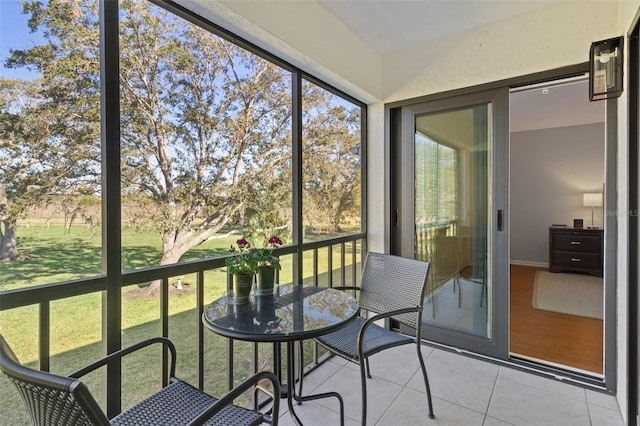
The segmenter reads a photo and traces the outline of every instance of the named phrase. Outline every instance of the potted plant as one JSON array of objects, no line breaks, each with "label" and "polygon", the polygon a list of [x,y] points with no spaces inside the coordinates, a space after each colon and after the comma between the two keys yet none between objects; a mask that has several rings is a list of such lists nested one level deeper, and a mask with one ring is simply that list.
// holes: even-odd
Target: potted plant
[{"label": "potted plant", "polygon": [[233,279],[233,295],[237,302],[244,302],[248,301],[253,282],[254,277],[258,270],[258,263],[256,258],[255,251],[251,250],[251,244],[243,237],[236,241],[237,248],[232,245],[229,250],[237,255],[226,258],[225,262],[228,269],[228,273],[232,275]]},{"label": "potted plant", "polygon": [[257,276],[257,294],[271,294],[273,290],[275,282],[275,269],[280,270],[281,268],[279,257],[273,254],[273,250],[283,244],[282,240],[277,235],[273,235],[265,242],[265,247],[252,249],[255,253],[255,258],[257,262],[258,269]]}]

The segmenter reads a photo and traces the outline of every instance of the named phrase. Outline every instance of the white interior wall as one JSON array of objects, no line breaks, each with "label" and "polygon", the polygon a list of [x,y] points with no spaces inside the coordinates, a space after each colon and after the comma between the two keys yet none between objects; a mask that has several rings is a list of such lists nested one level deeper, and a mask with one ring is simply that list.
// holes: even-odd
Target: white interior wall
[{"label": "white interior wall", "polygon": [[[628,376],[629,372],[627,362],[636,362],[636,360],[627,360],[628,348],[628,342],[626,338],[628,334],[628,277],[630,260],[628,256],[628,246],[629,225],[628,214],[617,214],[618,238],[617,254],[618,258],[617,273],[617,334],[618,338],[617,349],[617,369],[618,375],[617,398],[626,424],[630,423],[626,417],[630,403],[634,405],[635,401],[628,401]],[[617,160],[618,198],[617,213],[629,211],[628,195],[629,189],[628,146],[628,91],[625,91],[618,100],[618,145]],[[618,28],[618,35],[627,35],[630,30],[639,11],[640,1],[619,1],[617,18]],[[624,55],[625,64],[629,63],[628,39],[626,37]],[[624,80],[624,87],[629,88],[629,75],[625,71]],[[638,260],[634,259],[631,263],[636,266]]]},{"label": "white interior wall", "polygon": [[[618,30],[615,2],[595,1],[586,6],[578,2],[561,2],[483,27],[474,29],[436,42],[427,43],[421,46],[385,56],[384,61],[384,102],[391,102],[485,83],[585,62],[588,58],[588,52],[591,41],[615,36]],[[384,122],[369,120],[369,143],[370,157],[382,155],[384,143]],[[369,187],[380,187],[388,176],[369,174]],[[385,241],[369,238],[369,247],[381,249],[385,246]],[[381,204],[376,197],[384,197],[384,193],[369,194],[369,203]],[[370,223],[375,223],[378,212],[370,210]],[[369,108],[376,109],[379,105],[375,104]]]},{"label": "white interior wall", "polygon": [[384,58],[384,89],[386,102],[407,99],[422,94],[434,93],[461,88],[580,63],[587,61],[591,41],[618,36],[616,3],[609,1],[562,1],[538,9],[440,40],[430,42],[418,47],[389,55]]},{"label": "white interior wall", "polygon": [[[484,83],[585,62],[591,42],[626,34],[639,6],[639,1],[602,2],[564,2],[495,24],[452,37],[441,42],[432,43],[384,57],[384,79],[385,101],[390,102]],[[618,296],[617,383],[617,397],[623,416],[627,414],[628,407],[627,326],[627,300],[628,264],[627,251],[628,218],[624,216],[618,219],[618,245],[617,292]],[[628,176],[627,159],[627,92],[618,101],[618,211],[627,211]],[[384,123],[370,122],[369,152],[376,152],[375,146],[384,144]],[[370,188],[379,185],[381,176],[370,176]],[[383,247],[384,241],[369,239],[370,247]],[[369,202],[379,204],[375,197],[383,195],[369,194]]]}]

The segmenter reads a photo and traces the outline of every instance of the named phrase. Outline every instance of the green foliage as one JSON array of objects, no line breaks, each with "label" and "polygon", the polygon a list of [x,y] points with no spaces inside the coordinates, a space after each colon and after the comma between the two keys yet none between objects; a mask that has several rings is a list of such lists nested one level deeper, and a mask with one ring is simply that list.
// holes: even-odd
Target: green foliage
[{"label": "green foliage", "polygon": [[[158,264],[175,263],[193,248],[206,243],[226,226],[259,229],[290,227],[292,222],[292,143],[291,76],[288,71],[164,10],[151,1],[124,0],[120,2],[120,82],[123,224],[137,230],[153,230],[161,236],[162,252]],[[86,215],[83,204],[74,199],[78,194],[99,194],[100,158],[100,83],[98,5],[97,0],[54,0],[25,2],[30,28],[43,36],[25,47],[11,50],[6,63],[9,67],[35,69],[42,77],[30,82],[6,81],[0,127],[6,130],[10,146],[0,147],[1,159],[26,158],[39,166],[13,163],[14,173],[4,173],[9,210],[18,219],[31,207],[48,204],[51,194],[66,194],[65,202],[59,206],[71,225],[76,217]],[[304,85],[304,214],[306,223],[337,232],[346,224],[345,217],[359,217],[360,193],[360,158],[351,151],[361,142],[360,108],[306,81]]]},{"label": "green foliage", "polygon": [[360,109],[343,101],[319,87],[306,82],[303,86],[304,109],[303,138],[305,145],[303,150],[304,198],[303,213],[305,221],[311,228],[325,227],[329,232],[340,232],[347,216],[359,217],[361,185],[359,148],[361,142],[360,127],[361,113]]},{"label": "green foliage", "polygon": [[122,170],[127,184],[152,203],[151,208],[140,209],[139,221],[146,220],[158,227],[163,237],[163,263],[169,263],[190,249],[207,240],[239,213],[268,195],[256,190],[255,183],[278,179],[282,168],[270,167],[271,162],[279,160],[289,150],[283,149],[290,112],[289,74],[284,70],[150,4],[141,2],[125,2],[122,6],[126,13],[122,23],[121,45],[124,52],[121,65],[124,76],[122,103],[124,129],[122,149],[128,161]]},{"label": "green foliage", "polygon": [[[291,111],[290,73],[146,1],[121,1],[120,39],[121,115],[122,186],[124,194],[136,194],[129,209],[135,216],[133,226],[137,229],[155,228],[162,235],[163,253],[159,263],[175,262],[190,249],[207,241],[239,212],[252,206],[262,209],[268,189],[281,188],[282,175],[288,173]],[[58,178],[45,188],[42,184],[30,186],[43,191],[14,205],[25,211],[49,193],[76,193],[80,184],[86,185],[86,176],[99,176],[100,137],[98,2],[91,0],[62,1],[52,0],[47,3],[27,2],[23,10],[30,15],[29,26],[43,35],[46,42],[23,49],[12,49],[6,64],[12,67],[31,67],[43,76],[31,89],[29,97],[41,100],[37,106],[50,115],[29,114],[29,109],[12,106],[13,115],[4,117],[6,124],[14,120],[12,143],[33,150],[34,155],[25,155],[42,165],[48,165],[34,154],[41,153],[57,160],[56,165],[76,164],[74,172],[51,173]],[[27,137],[25,124],[46,125],[38,139]],[[275,206],[277,212],[290,215],[290,198],[270,197],[287,203]],[[60,143],[60,150],[52,153],[50,147],[33,145],[36,140],[45,144]],[[5,190],[10,194],[25,194],[24,188],[31,183],[25,181],[21,190]],[[80,152],[87,152],[87,165],[77,161]],[[26,156],[5,155],[1,158],[21,158]],[[15,183],[15,179],[5,173],[8,181]]]},{"label": "green foliage", "polygon": [[233,275],[242,274],[253,275],[258,272],[258,258],[255,250],[252,249],[250,244],[245,238],[241,238],[236,241],[237,247],[230,245],[230,252],[239,253],[224,260],[228,268],[228,272]]},{"label": "green foliage", "polygon": [[[0,187],[4,187],[6,198],[0,219],[10,228],[4,235],[15,239],[15,226],[18,220],[25,217],[31,207],[48,205],[53,194],[85,192],[95,193],[99,191],[99,146],[100,138],[99,123],[99,51],[97,33],[97,14],[78,2],[50,0],[46,7],[40,2],[25,2],[22,9],[31,15],[28,25],[32,31],[39,31],[52,42],[39,45],[31,44],[28,49],[11,49],[1,55],[7,57],[5,65],[11,68],[25,67],[38,71],[40,77],[32,80],[0,79]],[[7,258],[7,253],[0,253],[0,258]]]},{"label": "green foliage", "polygon": [[280,271],[281,266],[279,257],[273,254],[273,250],[283,244],[282,240],[276,235],[272,235],[268,240],[266,240],[263,247],[256,247],[251,249],[254,250],[256,259],[259,267],[272,267]]},{"label": "green foliage", "polygon": [[[279,257],[273,254],[273,250],[283,244],[282,240],[276,235],[272,235],[265,240],[262,247],[253,246],[244,236],[236,241],[237,248],[231,245],[230,250],[239,254],[226,259],[226,265],[228,266],[230,274],[256,274],[260,268],[268,267],[272,267],[278,270],[282,268]],[[252,235],[251,232],[246,235]]]}]

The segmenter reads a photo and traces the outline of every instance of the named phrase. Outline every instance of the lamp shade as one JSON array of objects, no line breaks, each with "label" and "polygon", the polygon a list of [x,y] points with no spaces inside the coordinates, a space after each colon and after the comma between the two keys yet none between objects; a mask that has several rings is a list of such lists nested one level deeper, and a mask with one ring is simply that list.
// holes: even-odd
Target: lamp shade
[{"label": "lamp shade", "polygon": [[583,196],[583,205],[586,207],[598,207],[602,206],[602,193],[584,193]]}]

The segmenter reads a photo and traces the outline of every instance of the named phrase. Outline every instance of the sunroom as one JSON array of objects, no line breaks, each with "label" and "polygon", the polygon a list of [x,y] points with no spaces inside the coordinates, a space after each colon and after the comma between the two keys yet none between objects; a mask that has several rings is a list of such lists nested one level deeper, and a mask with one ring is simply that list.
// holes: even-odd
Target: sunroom
[{"label": "sunroom", "polygon": [[[326,287],[357,284],[366,252],[383,252],[432,262],[422,322],[427,368],[434,376],[435,422],[538,424],[502,413],[496,406],[500,392],[482,396],[478,409],[439,389],[439,377],[428,369],[453,365],[458,385],[476,377],[468,370],[487,369],[494,381],[516,376],[584,398],[587,418],[569,411],[555,417],[564,424],[637,424],[638,400],[637,304],[638,92],[638,1],[545,2],[446,1],[167,1],[51,0],[41,3],[2,1],[2,128],[0,192],[1,236],[0,331],[24,363],[55,373],[72,371],[104,354],[152,336],[167,336],[178,345],[178,373],[192,384],[218,396],[254,371],[274,368],[272,346],[223,339],[206,329],[200,319],[208,304],[232,287],[225,260],[241,237],[262,248],[276,235],[284,244],[270,247],[282,263],[277,282]],[[88,379],[109,417],[118,413],[159,383],[157,371],[167,354],[152,353]],[[622,36],[617,58],[625,75],[620,96],[590,102],[590,45]],[[309,386],[327,387],[334,372],[346,368],[309,340],[304,350]],[[413,405],[411,375],[388,407],[369,418],[369,424],[398,424],[413,418],[395,415]],[[19,398],[2,378],[0,416],[11,424],[26,422]],[[585,306],[587,288],[593,289],[595,314],[544,307],[564,296]],[[305,424],[337,424],[316,404],[300,407]],[[374,368],[392,377],[403,352],[371,362]],[[556,253],[594,262],[594,267],[557,266]],[[358,405],[359,385],[336,386],[346,399]],[[568,231],[568,243],[590,248],[586,253],[555,247]],[[479,417],[456,417],[450,403],[483,414]],[[347,410],[347,422],[359,423],[358,410]],[[564,295],[552,292],[566,284]]]}]

